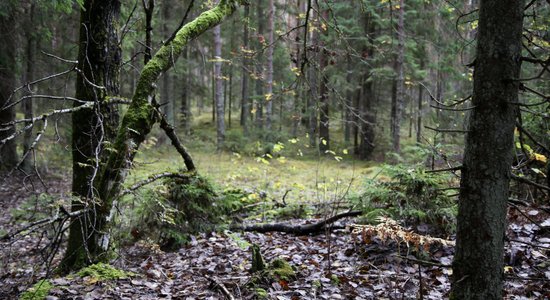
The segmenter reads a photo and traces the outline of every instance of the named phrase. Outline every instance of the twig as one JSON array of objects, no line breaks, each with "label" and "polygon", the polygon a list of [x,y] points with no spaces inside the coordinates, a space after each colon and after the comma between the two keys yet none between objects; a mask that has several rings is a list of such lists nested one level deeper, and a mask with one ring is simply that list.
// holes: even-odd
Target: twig
[{"label": "twig", "polygon": [[550,281],[550,279],[538,277],[528,277],[510,276],[505,276],[505,280],[518,280],[535,281]]},{"label": "twig", "polygon": [[520,132],[521,131],[523,133],[532,141],[538,146],[542,149],[548,154],[550,154],[550,150],[541,143],[536,140],[527,130],[523,128],[519,122],[516,122],[516,126]]},{"label": "twig", "polygon": [[[64,209],[60,208],[53,217],[49,218],[42,219],[31,223],[19,229],[14,232],[6,234],[2,236],[1,240],[9,240],[21,233],[25,231],[41,225],[48,225],[53,223],[64,219],[68,217],[73,218],[81,215],[87,212],[89,209],[84,209],[73,212],[68,212]],[[58,214],[62,211],[62,215]]]},{"label": "twig", "polygon": [[470,132],[469,130],[465,130],[451,129],[443,129],[435,128],[428,126],[423,126],[427,129],[429,129],[438,132],[455,133],[466,133]]},{"label": "twig", "polygon": [[422,260],[417,259],[403,256],[397,254],[393,256],[396,257],[414,262],[421,264],[427,265],[440,267],[449,268],[452,266],[450,265],[433,262]]},{"label": "twig", "polygon": [[550,191],[550,187],[534,182],[524,177],[522,177],[512,174],[511,177],[513,180],[534,186],[547,191]]},{"label": "twig", "polygon": [[227,299],[233,300],[235,299],[234,297],[225,286],[222,282],[205,274],[204,277],[208,279],[211,283],[217,287]]},{"label": "twig", "polygon": [[138,182],[133,185],[129,188],[121,192],[118,197],[121,197],[128,194],[133,192],[142,187],[153,182],[163,178],[176,178],[187,179],[193,174],[187,173],[170,173],[166,172],[168,173],[162,173],[149,176],[147,179]]},{"label": "twig", "polygon": [[531,246],[535,248],[548,249],[550,249],[550,247],[548,247],[540,245],[535,244],[528,242],[512,239],[508,239],[509,242],[511,242],[523,244]]},{"label": "twig", "polygon": [[462,170],[463,167],[461,166],[456,166],[458,167],[453,167],[442,169],[431,170],[427,170],[426,173],[433,173],[440,172],[455,171]]}]

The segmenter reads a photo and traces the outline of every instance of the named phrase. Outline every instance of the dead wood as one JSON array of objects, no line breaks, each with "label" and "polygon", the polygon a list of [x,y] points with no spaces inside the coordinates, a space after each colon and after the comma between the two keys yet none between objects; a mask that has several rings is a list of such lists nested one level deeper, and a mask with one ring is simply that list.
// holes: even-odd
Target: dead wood
[{"label": "dead wood", "polygon": [[350,211],[338,214],[331,217],[315,223],[310,224],[298,225],[291,225],[284,223],[252,224],[254,225],[235,225],[230,228],[233,230],[252,231],[261,233],[272,232],[281,232],[290,233],[296,235],[306,235],[319,233],[323,231],[327,228],[327,225],[331,224],[340,219],[348,217],[353,217],[361,215],[363,211]]}]

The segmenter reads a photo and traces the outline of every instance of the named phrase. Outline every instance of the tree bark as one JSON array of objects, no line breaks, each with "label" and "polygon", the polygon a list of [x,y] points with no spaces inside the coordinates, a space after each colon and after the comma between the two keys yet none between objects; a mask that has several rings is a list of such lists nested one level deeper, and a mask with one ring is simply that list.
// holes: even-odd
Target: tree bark
[{"label": "tree bark", "polygon": [[275,9],[274,0],[269,0],[268,5],[269,6],[268,13],[268,23],[267,30],[268,40],[268,44],[266,56],[267,63],[266,72],[266,95],[265,99],[266,103],[266,130],[270,131],[272,127],[273,101],[273,66],[274,40],[274,19]]},{"label": "tree bark", "polygon": [[404,98],[404,54],[405,48],[404,15],[405,14],[404,7],[404,0],[400,0],[399,3],[400,7],[399,8],[397,30],[398,45],[397,46],[397,54],[395,64],[396,79],[395,77],[396,92],[395,96],[392,100],[391,133],[393,151],[400,152],[400,131],[403,112]]},{"label": "tree bark", "polygon": [[[359,133],[360,141],[357,153],[360,159],[366,160],[370,158],[374,150],[375,146],[374,142],[375,134],[374,126],[376,121],[373,109],[374,95],[373,80],[370,68],[364,70],[361,79],[360,103],[357,103],[356,108],[361,117],[356,126],[360,128]],[[364,59],[368,59],[372,63],[374,61],[375,53],[374,41],[376,37],[376,24],[371,13],[364,18],[364,29],[369,43],[363,50]]]},{"label": "tree bark", "polygon": [[[349,145],[351,140],[351,130],[353,122],[352,116],[353,108],[353,89],[350,85],[346,92],[346,98],[343,106],[344,112],[344,141],[346,145]],[[346,61],[347,61],[346,80],[348,84],[351,84],[353,71],[352,64],[351,55],[348,55]]]},{"label": "tree bark", "polygon": [[[29,5],[27,12],[27,24],[25,25],[26,45],[26,67],[25,71],[24,82],[28,83],[34,81],[34,69],[35,61],[36,41],[34,29],[36,24],[34,24],[35,14],[35,3],[31,2]],[[22,169],[27,173],[31,171],[33,165],[32,160],[32,154],[24,155],[31,150],[31,145],[33,141],[33,130],[31,129],[25,132],[23,136],[23,154],[25,157],[22,163]],[[25,119],[33,119],[33,104],[32,99],[28,99],[22,103],[23,111]],[[25,86],[24,92],[26,96],[31,96],[33,92],[30,86]],[[26,122],[24,126],[30,126],[32,122]]]},{"label": "tree bark", "polygon": [[[325,70],[328,65],[328,54],[323,42],[320,42],[319,57],[320,88],[319,89],[320,94],[319,113],[319,151],[323,154],[330,149],[329,114],[330,105],[329,101],[329,97],[328,78],[325,74]],[[323,19],[328,20],[328,11],[324,9],[323,14]]]},{"label": "tree bark", "polygon": [[[172,80],[171,76],[163,76],[162,80],[160,102],[162,102],[163,111],[166,116],[167,120],[170,124],[174,124],[174,99],[172,96]],[[173,8],[173,4],[166,0],[161,3],[162,5],[162,17],[163,23],[162,30],[162,34],[164,38],[168,38],[171,33],[168,25],[170,21],[171,16],[170,12]]]},{"label": "tree bark", "polygon": [[311,33],[311,51],[308,59],[310,62],[308,69],[308,75],[310,94],[308,98],[308,106],[307,104],[308,116],[309,141],[311,147],[317,147],[318,126],[317,117],[318,113],[319,91],[318,77],[319,75],[318,69],[319,37],[319,22],[318,9],[313,9],[311,12],[311,22],[313,22],[313,29]]},{"label": "tree bark", "polygon": [[185,135],[191,135],[191,105],[190,101],[191,83],[191,77],[192,75],[190,63],[188,62],[190,55],[190,47],[186,47],[183,55],[186,62],[183,84],[181,103],[181,117],[182,115],[181,124]]},{"label": "tree bark", "polygon": [[256,94],[256,107],[255,109],[256,113],[255,115],[256,125],[259,130],[263,129],[263,116],[264,82],[263,69],[261,55],[258,54],[262,52],[265,43],[265,39],[263,35],[264,31],[264,19],[263,4],[263,0],[257,0],[257,18],[258,22],[257,31],[257,39],[256,60],[257,58],[256,67],[256,80],[255,84]]},{"label": "tree bark", "polygon": [[[6,14],[0,14],[0,125],[11,122],[15,119],[14,107],[3,108],[13,100],[12,93],[14,91],[16,80],[16,58],[15,29],[15,7],[8,7]],[[0,146],[0,169],[8,170],[16,166],[18,159],[16,149],[16,144],[14,140],[11,140]],[[15,127],[10,127],[6,128],[0,127],[0,140],[12,135],[15,131]]]},{"label": "tree bark", "polygon": [[243,65],[242,71],[241,112],[241,117],[240,122],[243,129],[243,136],[249,136],[250,109],[249,84],[250,63],[250,60],[249,37],[250,11],[249,6],[245,6],[244,10],[243,35],[242,57],[242,61]]},{"label": "tree bark", "polygon": [[214,38],[214,69],[215,91],[216,119],[217,141],[217,149],[222,151],[225,137],[225,120],[224,89],[224,85],[222,73],[222,47],[221,32],[221,28],[219,25],[213,28]]},{"label": "tree bark", "polygon": [[[92,215],[89,221],[94,220],[87,228],[94,228],[86,236],[86,247],[77,247],[72,251],[68,251],[66,255],[74,257],[71,261],[65,260],[65,270],[100,261],[106,261],[109,257],[109,251],[112,247],[110,232],[111,221],[114,213],[113,204],[120,191],[129,169],[140,146],[155,123],[158,110],[153,105],[153,98],[155,91],[155,84],[162,75],[172,67],[174,63],[184,50],[187,43],[209,29],[222,22],[225,17],[231,15],[240,1],[221,0],[219,4],[212,9],[203,13],[193,21],[187,24],[178,31],[174,39],[160,48],[155,55],[143,68],[128,110],[124,116],[108,159],[102,166],[99,179],[96,184],[97,196],[93,204]],[[71,228],[69,242],[81,233]]]},{"label": "tree bark", "polygon": [[[90,101],[96,104],[93,108],[82,109],[72,114],[72,140],[73,172],[72,191],[74,195],[81,198],[72,202],[72,211],[81,210],[90,205],[95,206],[93,199],[96,195],[93,187],[99,176],[101,161],[105,160],[108,154],[102,146],[113,141],[118,127],[118,112],[115,106],[103,104],[109,96],[118,95],[119,91],[119,71],[121,60],[121,52],[118,37],[118,21],[120,13],[120,2],[116,0],[105,1],[100,3],[92,0],[87,0],[81,12],[78,63],[79,72],[77,76],[76,87],[76,98]],[[86,258],[96,251],[96,245],[87,237],[95,231],[93,212],[79,217],[71,223],[68,245],[62,264],[63,268],[81,267]],[[75,106],[82,105],[78,102]]]},{"label": "tree bark", "polygon": [[481,0],[479,15],[479,27],[472,102],[474,108],[471,113],[466,141],[460,188],[456,250],[453,265],[453,278],[451,299],[502,299],[503,279],[503,254],[506,223],[506,211],[513,156],[513,139],[517,109],[519,82],[515,80],[520,75],[520,60],[524,1],[510,0]]}]

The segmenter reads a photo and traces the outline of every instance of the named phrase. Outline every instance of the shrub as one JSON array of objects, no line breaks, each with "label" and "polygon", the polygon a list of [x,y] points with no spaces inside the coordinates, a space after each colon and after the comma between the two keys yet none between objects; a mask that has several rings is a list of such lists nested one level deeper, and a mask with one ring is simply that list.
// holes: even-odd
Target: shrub
[{"label": "shrub", "polygon": [[382,216],[390,216],[391,218],[403,220],[411,224],[426,222],[447,233],[454,232],[457,209],[457,203],[442,190],[449,182],[448,176],[440,174],[428,173],[421,167],[413,168],[408,168],[402,165],[390,166],[386,165],[382,171],[388,180],[384,181],[374,179],[370,179],[365,182],[364,192],[353,200],[365,211],[366,221],[371,222]]}]

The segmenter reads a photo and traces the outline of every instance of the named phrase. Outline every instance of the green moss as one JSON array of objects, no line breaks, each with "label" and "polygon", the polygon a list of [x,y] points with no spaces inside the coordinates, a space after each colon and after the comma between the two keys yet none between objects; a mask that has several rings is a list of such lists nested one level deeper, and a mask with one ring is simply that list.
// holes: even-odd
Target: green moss
[{"label": "green moss", "polygon": [[80,277],[84,277],[89,276],[94,278],[100,281],[103,280],[109,280],[124,279],[129,277],[133,275],[132,273],[117,269],[108,264],[102,263],[91,265],[82,269],[77,273]]},{"label": "green moss", "polygon": [[251,248],[252,252],[252,263],[251,272],[255,272],[262,271],[265,269],[265,263],[263,258],[259,247],[257,244],[253,244]]},{"label": "green moss", "polygon": [[44,280],[41,280],[32,287],[26,291],[22,293],[20,297],[18,298],[21,300],[36,300],[45,299],[49,292],[53,287],[53,285],[47,280],[42,279]]},{"label": "green moss", "polygon": [[272,260],[270,268],[273,275],[283,280],[284,280],[288,281],[293,279],[296,277],[296,273],[292,267],[288,262],[283,259],[279,258]]},{"label": "green moss", "polygon": [[257,299],[268,299],[268,294],[266,290],[262,288],[255,288],[254,291]]}]

